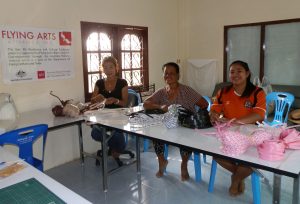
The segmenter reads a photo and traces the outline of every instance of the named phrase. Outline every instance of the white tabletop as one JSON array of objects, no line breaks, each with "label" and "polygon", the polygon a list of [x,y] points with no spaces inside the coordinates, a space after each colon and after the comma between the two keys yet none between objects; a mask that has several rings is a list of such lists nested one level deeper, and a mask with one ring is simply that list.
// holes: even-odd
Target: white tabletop
[{"label": "white tabletop", "polygon": [[170,129],[166,128],[163,124],[149,127],[141,127],[137,128],[130,123],[127,116],[124,115],[124,109],[113,109],[108,110],[104,109],[104,110],[86,114],[85,119],[109,127],[111,127],[151,138],[160,139],[172,144],[179,145],[183,145],[198,150],[202,151],[211,155],[219,156],[232,159],[238,161],[243,162],[257,168],[263,169],[288,176],[293,177],[298,177],[300,170],[300,161],[299,163],[300,154],[300,150],[286,150],[285,159],[281,161],[275,161],[277,162],[263,160],[259,158],[258,153],[255,147],[250,147],[245,153],[235,157],[224,155],[220,149],[221,143],[213,136],[205,134],[209,131],[215,131],[214,128],[198,130],[199,129],[192,129],[181,127]]},{"label": "white tabletop", "polygon": [[[0,189],[26,180],[31,178],[35,178],[36,179],[46,187],[60,198],[67,203],[78,204],[88,204],[92,203],[90,202],[74,192],[64,186],[48,176],[30,165],[23,161],[21,162],[26,165],[25,169],[22,170],[8,177],[4,178],[0,178]],[[4,148],[0,147],[0,162],[4,161],[7,162],[13,162],[19,160],[19,158],[5,150]],[[2,164],[1,169],[3,166]]]},{"label": "white tabletop", "polygon": [[77,118],[67,117],[55,117],[52,112],[51,109],[37,109],[39,110],[35,110],[21,113],[18,119],[18,128],[39,124],[48,124],[48,128],[51,129],[49,130],[65,126],[82,121],[84,121],[83,120],[82,116],[76,117]]}]

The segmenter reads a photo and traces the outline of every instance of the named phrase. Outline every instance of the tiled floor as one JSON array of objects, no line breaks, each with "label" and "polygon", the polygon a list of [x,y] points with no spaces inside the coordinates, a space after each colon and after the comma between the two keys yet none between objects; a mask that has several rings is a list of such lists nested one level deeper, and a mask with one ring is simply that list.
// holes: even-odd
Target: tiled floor
[{"label": "tiled floor", "polygon": [[[47,174],[93,203],[122,204],[135,204],[139,203],[146,204],[166,204],[170,203],[175,204],[218,203],[226,204],[233,203],[252,203],[252,195],[250,177],[246,181],[246,190],[243,195],[236,197],[232,197],[228,195],[228,187],[230,183],[230,174],[220,167],[218,167],[215,185],[215,189],[214,193],[208,193],[207,189],[210,173],[210,158],[207,165],[202,162],[202,181],[199,183],[195,182],[194,175],[194,166],[192,161],[189,162],[189,170],[191,178],[188,182],[181,182],[180,177],[180,157],[178,148],[173,148],[169,147],[169,164],[167,168],[167,174],[163,177],[158,179],[154,176],[157,170],[157,162],[155,154],[153,151],[141,153],[142,183],[140,187],[137,182],[136,165],[134,164],[122,168],[108,177],[109,189],[105,194],[102,189],[102,180],[101,167],[95,165],[95,160],[91,158],[86,158],[85,166],[81,167],[79,159],[46,171]],[[292,195],[292,187],[293,181],[291,178],[283,177],[282,182],[281,203],[291,203]],[[272,195],[265,184],[261,184],[262,192],[261,199],[262,203],[272,203]],[[116,167],[116,162],[111,159],[109,161],[109,167]],[[272,183],[272,173],[264,172],[266,176]]]}]

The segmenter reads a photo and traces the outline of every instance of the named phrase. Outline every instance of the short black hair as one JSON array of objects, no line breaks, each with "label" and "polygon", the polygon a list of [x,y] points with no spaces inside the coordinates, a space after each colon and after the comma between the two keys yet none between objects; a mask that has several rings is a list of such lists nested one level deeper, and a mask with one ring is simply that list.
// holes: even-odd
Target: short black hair
[{"label": "short black hair", "polygon": [[162,71],[164,71],[164,68],[168,66],[174,67],[176,71],[176,72],[178,75],[180,71],[178,70],[180,69],[178,64],[174,62],[167,62],[169,63],[165,63],[162,67]]}]

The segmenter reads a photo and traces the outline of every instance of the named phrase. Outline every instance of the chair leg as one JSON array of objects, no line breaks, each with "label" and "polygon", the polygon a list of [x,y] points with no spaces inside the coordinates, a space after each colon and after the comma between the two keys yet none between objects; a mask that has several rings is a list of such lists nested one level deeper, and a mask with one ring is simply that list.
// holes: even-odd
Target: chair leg
[{"label": "chair leg", "polygon": [[168,146],[166,143],[164,146],[164,157],[167,161],[168,157]]},{"label": "chair leg", "polygon": [[[164,147],[164,156],[165,160],[168,160],[168,144],[165,144]],[[164,173],[166,173],[166,169],[165,167]]]},{"label": "chair leg", "polygon": [[[260,184],[260,180],[258,174],[254,171],[251,175],[252,190],[253,198],[253,203],[256,204],[261,204],[261,200],[260,195],[261,195]],[[213,159],[212,161],[211,172],[210,176],[208,192],[213,192],[214,188],[215,176],[216,176],[217,162]]]},{"label": "chair leg", "polygon": [[195,178],[196,182],[200,182],[202,179],[201,161],[200,153],[198,152],[194,152],[194,164],[195,174]]},{"label": "chair leg", "polygon": [[144,144],[143,148],[144,146],[143,150],[144,152],[148,151],[149,147],[149,139],[144,139]]},{"label": "chair leg", "polygon": [[260,180],[258,174],[254,171],[251,175],[252,190],[253,198],[253,203],[255,204],[259,204],[261,203],[260,194],[261,196],[260,185]]},{"label": "chair leg", "polygon": [[208,192],[213,192],[214,188],[215,176],[216,176],[217,162],[213,159],[212,161],[211,170],[209,183]]}]

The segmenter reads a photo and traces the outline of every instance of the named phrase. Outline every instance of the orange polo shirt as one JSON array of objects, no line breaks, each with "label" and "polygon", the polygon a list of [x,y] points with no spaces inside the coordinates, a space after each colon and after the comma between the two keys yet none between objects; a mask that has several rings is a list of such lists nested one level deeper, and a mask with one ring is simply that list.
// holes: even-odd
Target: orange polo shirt
[{"label": "orange polo shirt", "polygon": [[262,89],[257,92],[256,99],[256,104],[253,103],[255,103],[255,99],[254,95],[255,93],[259,88],[257,87],[255,91],[253,91],[249,97],[242,97],[238,95],[235,93],[233,88],[231,87],[229,91],[227,93],[226,88],[222,91],[221,95],[221,90],[218,92],[217,97],[213,104],[212,103],[211,109],[219,113],[223,113],[224,117],[230,119],[234,118],[238,119],[246,116],[251,113],[256,113],[260,115],[260,116],[264,118],[266,111],[266,97],[264,92]]}]

